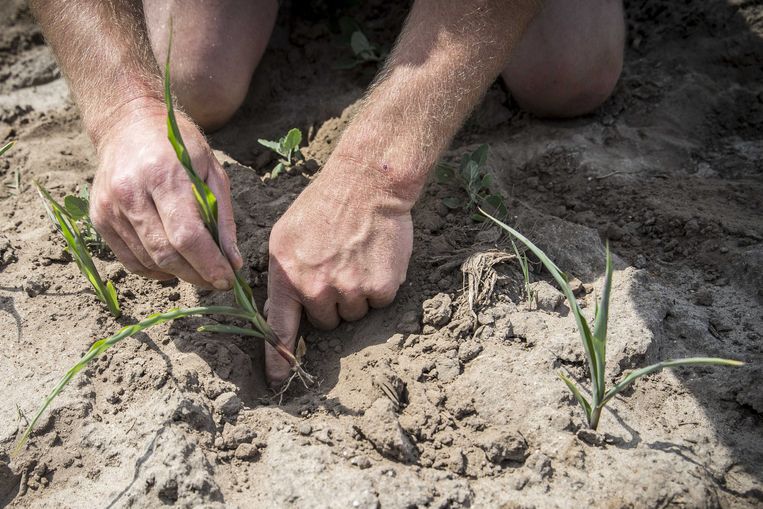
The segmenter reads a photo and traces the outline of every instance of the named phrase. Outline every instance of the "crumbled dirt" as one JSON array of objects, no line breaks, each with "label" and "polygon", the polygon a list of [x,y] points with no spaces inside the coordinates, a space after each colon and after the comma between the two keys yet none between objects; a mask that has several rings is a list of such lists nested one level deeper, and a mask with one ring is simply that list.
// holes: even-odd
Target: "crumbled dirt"
[{"label": "crumbled dirt", "polygon": [[[584,381],[587,369],[573,318],[543,273],[531,277],[542,288],[543,306],[526,303],[523,278],[508,241],[494,228],[441,206],[441,199],[458,191],[431,182],[414,211],[415,245],[407,280],[393,305],[327,334],[304,326],[308,368],[322,383],[310,391],[293,384],[280,406],[262,379],[262,346],[248,339],[196,333],[201,318],[167,324],[122,342],[77,376],[46,413],[23,453],[10,462],[9,453],[26,419],[61,375],[95,340],[157,309],[232,301],[230,295],[199,292],[185,283],[148,281],[127,273],[111,258],[97,261],[119,288],[125,317],[115,322],[94,296],[61,246],[30,184],[37,178],[59,197],[91,181],[95,158],[50,53],[22,0],[0,4],[0,141],[17,138],[18,144],[0,163],[0,180],[11,185],[18,169],[23,186],[1,188],[0,273],[0,503],[12,507],[512,507],[760,507],[763,503],[763,312],[763,225],[761,218],[763,145],[763,7],[760,2],[643,0],[627,2],[629,34],[625,70],[614,95],[595,115],[568,121],[540,121],[520,111],[498,82],[455,139],[447,157],[454,158],[484,142],[491,145],[489,168],[510,209],[509,221],[538,242],[562,269],[579,278],[579,303],[590,316],[600,289],[606,237],[615,255],[608,366],[609,384],[648,362],[691,355],[719,355],[748,360],[746,368],[688,368],[648,375],[611,403],[596,433],[584,429],[582,413],[556,372]],[[312,162],[265,183],[270,162],[256,138],[272,138],[294,125],[310,133],[307,158],[324,162],[374,74],[373,65],[342,72],[325,65],[344,49],[322,9],[286,7],[244,106],[230,125],[209,138],[231,177],[240,245],[259,299],[265,298],[268,230],[308,182],[318,166]],[[399,4],[376,3],[347,11],[362,22],[370,39],[389,48],[406,12]],[[469,259],[475,286],[472,300],[460,266]]]}]

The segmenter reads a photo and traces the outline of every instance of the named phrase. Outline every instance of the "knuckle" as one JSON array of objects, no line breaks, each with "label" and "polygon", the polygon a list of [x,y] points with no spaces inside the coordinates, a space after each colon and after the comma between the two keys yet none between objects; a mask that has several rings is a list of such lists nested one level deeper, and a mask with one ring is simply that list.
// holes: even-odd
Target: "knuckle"
[{"label": "knuckle", "polygon": [[186,252],[196,247],[203,237],[204,231],[200,226],[183,225],[175,228],[170,234],[170,243],[175,249],[181,252]]},{"label": "knuckle", "polygon": [[386,281],[380,282],[373,286],[371,292],[371,296],[374,298],[385,301],[389,301],[393,300],[400,286],[390,279]]},{"label": "knuckle", "polygon": [[177,265],[180,259],[179,253],[173,249],[163,249],[154,253],[153,260],[156,267],[161,270],[170,270]]},{"label": "knuckle", "polygon": [[119,203],[125,206],[130,206],[135,202],[137,191],[135,185],[134,179],[133,179],[126,175],[121,175],[114,178],[111,185],[112,195]]}]

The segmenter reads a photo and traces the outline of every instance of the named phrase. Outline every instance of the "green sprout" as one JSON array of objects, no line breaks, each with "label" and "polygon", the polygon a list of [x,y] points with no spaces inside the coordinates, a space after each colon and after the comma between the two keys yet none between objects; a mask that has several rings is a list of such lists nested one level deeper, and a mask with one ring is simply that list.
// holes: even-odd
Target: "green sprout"
[{"label": "green sprout", "polygon": [[11,141],[0,147],[0,157],[4,154],[14,146],[15,142],[16,141]]},{"label": "green sprout", "polygon": [[87,247],[98,255],[102,254],[107,250],[107,246],[100,235],[96,230],[89,215],[89,189],[86,183],[80,191],[79,195],[68,195],[64,197],[63,206],[69,214],[77,223],[85,243]]},{"label": "green sprout", "polygon": [[[190,156],[183,141],[176,119],[172,101],[170,78],[170,59],[171,41],[170,37],[165,65],[164,88],[164,97],[167,108],[168,139],[192,184],[194,193],[202,220],[218,246],[222,250],[219,233],[217,200],[214,194],[204,181],[200,178],[193,168]],[[235,299],[239,306],[245,311],[256,332],[276,350],[289,364],[291,368],[306,385],[312,384],[313,380],[311,376],[303,370],[295,356],[278,337],[257,309],[251,288],[240,273],[236,273],[233,288]],[[286,137],[290,139],[283,144],[290,147],[287,153],[290,158],[294,149],[298,146],[302,136],[299,130],[292,129]],[[225,332],[236,333],[238,328],[223,327],[214,332]],[[292,131],[296,131],[296,135],[292,135]]]},{"label": "green sprout", "polygon": [[471,213],[471,218],[476,221],[484,221],[484,216],[474,211],[481,207],[489,210],[499,217],[504,217],[508,214],[504,199],[500,194],[491,191],[492,181],[492,176],[486,173],[484,168],[487,158],[489,147],[485,143],[470,153],[464,154],[457,168],[445,163],[438,163],[435,174],[439,183],[443,184],[454,185],[467,193],[467,201],[455,196],[447,196],[442,202],[450,209],[462,209]]},{"label": "green sprout", "polygon": [[285,136],[276,141],[272,141],[263,139],[257,139],[260,144],[270,149],[280,156],[279,162],[270,173],[270,178],[275,178],[285,169],[291,169],[296,161],[303,158],[299,146],[302,141],[302,132],[297,128],[291,128]]},{"label": "green sprout", "polygon": [[11,455],[16,456],[27,441],[39,419],[52,402],[72,379],[91,362],[113,346],[125,339],[154,326],[176,319],[191,316],[216,314],[246,319],[251,319],[251,313],[243,309],[223,306],[209,306],[182,309],[176,308],[163,313],[158,313],[150,315],[140,322],[124,327],[114,334],[106,338],[96,341],[74,366],[69,369],[43,401],[26,428],[16,445]]},{"label": "green sprout", "polygon": [[[117,343],[140,332],[169,321],[191,316],[216,314],[244,319],[252,323],[253,329],[220,324],[208,325],[198,329],[203,332],[229,333],[252,336],[267,341],[289,364],[294,374],[289,382],[297,375],[306,386],[313,384],[313,377],[303,370],[297,357],[283,344],[258,311],[250,287],[237,272],[233,290],[238,307],[218,306],[202,306],[183,309],[175,308],[165,312],[152,314],[141,321],[124,327],[113,335],[95,342],[80,360],[65,373],[58,383],[43,401],[14,448],[12,456],[16,456],[27,441],[40,417],[69,382],[91,362]],[[217,244],[220,248],[217,201],[215,196],[207,185],[195,172],[180,133],[174,112],[170,89],[169,52],[165,69],[164,93],[168,112],[168,138],[190,180],[202,220]],[[78,248],[73,253],[84,253],[89,264],[78,261],[81,268],[85,266],[98,276],[80,236],[76,224],[68,211],[60,205],[38,183],[38,190],[45,200],[46,207],[56,223],[61,225],[67,241]],[[116,295],[110,282],[108,286],[116,304]]]},{"label": "green sprout", "polygon": [[[80,270],[92,286],[98,299],[105,303],[114,317],[119,317],[121,312],[115,288],[111,281],[104,283],[93,261],[84,236],[77,223],[77,219],[71,212],[69,207],[61,206],[40,183],[35,182],[38,193],[42,200],[49,217],[63,237],[67,245],[68,250]],[[75,214],[79,214],[80,210],[74,210]]]},{"label": "green sprout", "polygon": [[541,262],[551,274],[562,290],[574,315],[589,365],[591,382],[591,398],[590,403],[573,382],[562,373],[558,374],[570,390],[585,412],[588,425],[591,429],[597,429],[603,408],[611,399],[640,377],[668,368],[691,365],[707,365],[742,366],[744,362],[728,359],[704,357],[695,357],[664,361],[633,371],[612,387],[607,390],[605,377],[606,359],[607,331],[613,267],[608,243],[606,250],[605,282],[600,301],[596,306],[592,330],[583,315],[570,286],[561,270],[533,243],[516,230],[482,210],[483,214],[525,245]]},{"label": "green sprout", "polygon": [[374,63],[378,64],[384,60],[386,53],[370,41],[363,31],[359,23],[351,17],[343,16],[339,21],[343,41],[348,44],[353,54],[352,58],[346,60],[341,62],[335,66],[336,69],[347,70],[370,63]]},{"label": "green sprout", "polygon": [[532,305],[532,303],[536,297],[535,292],[530,283],[530,263],[526,251],[520,252],[513,238],[511,241],[514,252],[522,271],[524,284],[524,287],[528,305]]}]

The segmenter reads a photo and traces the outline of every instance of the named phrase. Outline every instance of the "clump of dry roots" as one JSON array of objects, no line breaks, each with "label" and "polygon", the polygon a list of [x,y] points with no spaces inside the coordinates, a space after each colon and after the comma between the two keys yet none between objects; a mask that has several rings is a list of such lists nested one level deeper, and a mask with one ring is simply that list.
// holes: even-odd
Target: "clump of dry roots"
[{"label": "clump of dry roots", "polygon": [[495,285],[501,277],[495,269],[496,265],[507,262],[517,257],[513,254],[499,251],[475,252],[461,265],[466,309],[476,321],[476,310],[488,304],[494,291]]}]

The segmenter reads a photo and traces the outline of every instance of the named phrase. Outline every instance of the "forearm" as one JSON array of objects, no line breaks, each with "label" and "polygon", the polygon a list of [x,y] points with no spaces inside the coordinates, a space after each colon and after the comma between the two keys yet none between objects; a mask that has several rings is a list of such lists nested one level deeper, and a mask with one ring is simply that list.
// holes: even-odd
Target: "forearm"
[{"label": "forearm", "polygon": [[506,64],[512,49],[538,10],[540,2],[536,0],[503,1],[499,0],[417,0],[384,70],[372,88],[359,112],[345,132],[332,157],[354,161],[361,175],[352,176],[368,185],[388,191],[406,202],[412,203],[419,194],[428,173],[465,119]]},{"label": "forearm", "polygon": [[57,57],[60,66],[69,83],[72,92],[81,112],[83,122],[91,138],[97,146],[101,136],[124,110],[143,108],[148,104],[158,104],[161,100],[161,79],[159,69],[151,52],[140,0],[111,0],[107,1],[69,0],[63,4],[52,0],[31,0],[31,7]]}]

